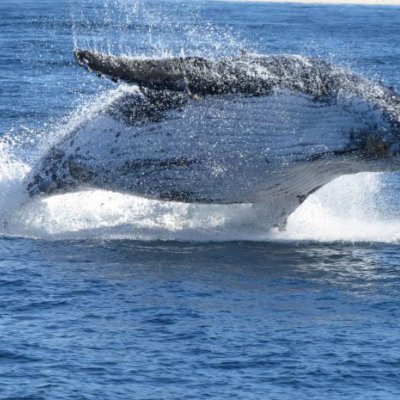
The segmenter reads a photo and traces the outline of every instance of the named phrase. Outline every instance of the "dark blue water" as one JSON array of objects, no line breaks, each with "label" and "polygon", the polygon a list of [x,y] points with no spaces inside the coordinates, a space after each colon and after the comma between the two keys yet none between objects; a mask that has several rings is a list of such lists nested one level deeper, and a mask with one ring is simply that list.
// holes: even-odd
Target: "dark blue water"
[{"label": "dark blue water", "polygon": [[[400,398],[400,256],[399,252],[400,224],[396,221],[399,181],[397,175],[367,176],[337,184],[315,198],[290,222],[287,233],[275,233],[274,239],[238,223],[219,223],[221,219],[244,210],[195,209],[141,202],[134,199],[99,192],[36,202],[9,224],[16,229],[0,238],[0,399],[17,399],[396,399]],[[10,168],[0,169],[1,211],[13,202],[15,180],[6,180],[21,161],[32,159],[45,139],[80,115],[101,93],[106,96],[116,86],[86,73],[73,63],[73,44],[134,54],[209,53],[216,57],[232,54],[244,47],[256,52],[283,52],[322,56],[400,89],[400,8],[373,7],[241,4],[222,2],[114,2],[110,1],[70,2],[1,0],[0,7],[0,133],[14,142],[0,154]]]}]

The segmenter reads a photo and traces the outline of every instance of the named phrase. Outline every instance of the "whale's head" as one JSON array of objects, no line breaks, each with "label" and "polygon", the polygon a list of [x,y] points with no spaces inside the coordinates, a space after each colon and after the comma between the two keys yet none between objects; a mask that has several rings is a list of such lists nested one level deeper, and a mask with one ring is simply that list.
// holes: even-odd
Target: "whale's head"
[{"label": "whale's head", "polygon": [[109,77],[114,81],[121,81],[150,89],[161,90],[169,90],[203,96],[215,94],[237,93],[252,94],[261,94],[271,89],[271,81],[262,74],[262,58],[236,58],[220,60],[207,59],[197,56],[162,58],[157,59],[145,58],[118,57],[110,54],[103,54],[75,48],[74,53],[75,58],[79,64],[91,72],[95,72],[100,77],[104,76]]},{"label": "whale's head", "polygon": [[188,89],[188,81],[187,79],[188,71],[203,71],[196,76],[206,77],[210,66],[209,62],[199,57],[164,59],[136,59],[125,57],[118,57],[111,55],[92,52],[87,50],[75,49],[74,54],[75,58],[79,64],[88,70],[94,72],[100,77],[105,76],[109,77],[114,81],[122,81],[138,85],[149,89],[172,90],[182,92]]}]

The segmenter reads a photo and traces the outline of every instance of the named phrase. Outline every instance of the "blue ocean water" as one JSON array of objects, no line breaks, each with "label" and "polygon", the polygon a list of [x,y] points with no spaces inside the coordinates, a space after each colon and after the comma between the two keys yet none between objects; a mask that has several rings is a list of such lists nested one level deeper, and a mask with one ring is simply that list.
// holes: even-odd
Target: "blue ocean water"
[{"label": "blue ocean water", "polygon": [[13,211],[27,169],[47,146],[116,90],[116,85],[87,73],[73,63],[72,50],[77,46],[138,56],[158,56],[172,54],[198,54],[215,57],[237,54],[243,48],[260,53],[291,53],[318,56],[346,66],[400,90],[400,8],[386,7],[324,6],[217,2],[92,0],[87,2],[65,1],[1,0],[0,11],[0,217],[6,224],[0,230],[0,399],[204,399],[399,399],[400,393],[399,295],[400,281],[398,175],[364,175],[340,179],[308,200],[290,220],[286,232],[266,232],[249,224],[247,207],[202,207],[156,202],[100,191],[78,193],[33,201]]}]

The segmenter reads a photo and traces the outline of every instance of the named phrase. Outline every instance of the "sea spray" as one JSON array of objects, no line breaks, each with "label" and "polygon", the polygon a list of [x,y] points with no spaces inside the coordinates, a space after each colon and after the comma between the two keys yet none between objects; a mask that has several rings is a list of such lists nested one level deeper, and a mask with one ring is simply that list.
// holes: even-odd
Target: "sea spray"
[{"label": "sea spray", "polygon": [[27,194],[23,187],[22,183],[30,168],[29,166],[17,158],[10,150],[10,144],[3,140],[0,143],[0,160],[1,158],[0,168],[0,233],[8,228],[8,224],[14,214],[27,198]]},{"label": "sea spray", "polygon": [[284,240],[309,240],[330,242],[331,241],[345,241],[356,242],[360,241],[381,242],[397,242],[400,238],[400,220],[388,213],[382,200],[390,188],[382,186],[382,178],[385,174],[369,173],[361,173],[356,175],[342,176],[309,197],[306,202],[289,217],[286,229],[280,232],[274,231],[270,238]]},{"label": "sea spray", "polygon": [[195,55],[210,58],[218,58],[239,55],[241,49],[245,48],[251,51],[251,46],[245,39],[237,37],[230,26],[219,26],[213,23],[202,14],[201,3],[178,0],[165,2],[136,0],[132,1],[124,0],[112,1],[106,0],[85,2],[84,6],[74,0],[69,0],[73,41],[74,48],[83,48],[103,53],[128,56],[138,58],[152,58]]}]

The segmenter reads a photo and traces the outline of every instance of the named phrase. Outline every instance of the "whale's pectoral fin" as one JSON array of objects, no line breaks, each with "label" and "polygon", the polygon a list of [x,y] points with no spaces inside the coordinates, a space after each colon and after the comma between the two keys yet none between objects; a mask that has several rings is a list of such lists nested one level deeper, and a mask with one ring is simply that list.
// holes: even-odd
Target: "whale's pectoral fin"
[{"label": "whale's pectoral fin", "polygon": [[257,202],[253,203],[253,209],[257,223],[261,224],[263,226],[267,225],[269,226],[278,228],[282,230],[286,228],[288,218],[292,213],[306,201],[308,197],[318,191],[323,185],[323,184],[314,187],[310,190],[304,191],[300,194],[294,194],[289,188],[280,193],[269,194],[263,199]]},{"label": "whale's pectoral fin", "polygon": [[275,197],[269,197],[253,204],[253,209],[256,220],[256,222],[262,226],[267,226],[276,227],[283,230],[286,226],[288,217],[303,203],[307,196],[305,195],[298,195],[288,194]]}]

